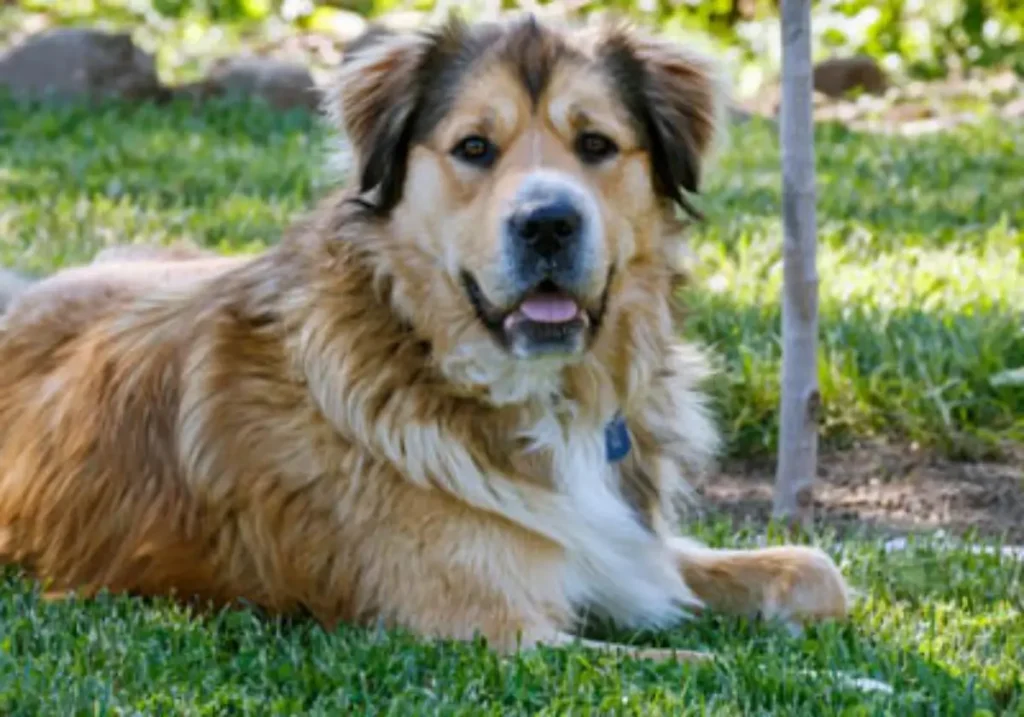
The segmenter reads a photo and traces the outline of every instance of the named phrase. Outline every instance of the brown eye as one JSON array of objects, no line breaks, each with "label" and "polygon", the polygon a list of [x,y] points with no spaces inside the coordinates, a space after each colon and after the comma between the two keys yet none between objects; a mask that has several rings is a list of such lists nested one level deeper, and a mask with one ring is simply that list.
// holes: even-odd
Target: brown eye
[{"label": "brown eye", "polygon": [[617,153],[618,147],[610,138],[595,132],[584,132],[576,140],[576,152],[583,161],[589,164],[597,164]]},{"label": "brown eye", "polygon": [[491,166],[497,158],[498,152],[497,147],[490,141],[482,136],[472,135],[461,140],[451,151],[452,155],[465,162],[479,167],[486,168]]}]

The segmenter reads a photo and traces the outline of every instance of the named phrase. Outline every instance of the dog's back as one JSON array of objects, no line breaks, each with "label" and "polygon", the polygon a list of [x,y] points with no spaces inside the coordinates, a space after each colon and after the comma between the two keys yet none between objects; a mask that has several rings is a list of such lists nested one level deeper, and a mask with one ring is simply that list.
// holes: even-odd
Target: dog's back
[{"label": "dog's back", "polygon": [[39,321],[45,318],[67,320],[73,318],[80,321],[98,317],[115,305],[132,299],[150,290],[190,284],[205,279],[237,264],[241,259],[220,256],[205,250],[188,246],[118,245],[99,251],[90,264],[71,267],[39,280],[8,269],[0,269],[0,315],[5,315],[7,322]]}]

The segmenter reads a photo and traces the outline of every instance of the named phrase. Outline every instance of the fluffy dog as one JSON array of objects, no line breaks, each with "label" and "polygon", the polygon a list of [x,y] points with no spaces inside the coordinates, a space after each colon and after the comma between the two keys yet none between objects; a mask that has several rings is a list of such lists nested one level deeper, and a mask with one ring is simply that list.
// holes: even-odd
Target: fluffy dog
[{"label": "fluffy dog", "polygon": [[400,626],[427,638],[468,639],[480,633],[498,650],[567,642],[585,610],[629,626],[661,628],[700,608],[804,620],[845,616],[849,596],[842,576],[826,553],[798,546],[746,551],[715,551],[676,535],[676,502],[715,455],[717,434],[698,387],[708,368],[699,350],[676,339],[673,296],[683,244],[681,214],[697,214],[691,200],[719,128],[720,95],[710,64],[681,47],[624,26],[563,32],[528,18],[511,23],[468,25],[455,20],[421,33],[371,30],[348,50],[328,99],[351,143],[355,182],[327,197],[273,248],[255,258],[117,257],[43,281],[15,300],[0,329],[0,558],[23,565],[55,591],[87,595],[103,588],[141,595],[175,595],[209,605],[254,604],[271,613],[309,612],[328,627],[342,621]]}]

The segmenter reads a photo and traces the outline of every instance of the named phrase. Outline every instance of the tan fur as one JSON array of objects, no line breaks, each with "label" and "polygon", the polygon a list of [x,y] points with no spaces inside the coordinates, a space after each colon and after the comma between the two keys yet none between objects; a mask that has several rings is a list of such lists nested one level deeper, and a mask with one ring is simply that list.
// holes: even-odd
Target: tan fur
[{"label": "tan fur", "polygon": [[[405,627],[425,637],[467,639],[480,632],[498,649],[568,641],[579,613],[595,603],[625,624],[663,625],[683,615],[677,604],[801,620],[845,615],[846,585],[831,560],[820,551],[800,547],[718,552],[676,536],[676,503],[686,495],[687,479],[708,468],[719,440],[698,386],[709,370],[700,350],[676,340],[672,303],[679,224],[656,188],[650,160],[611,81],[594,58],[611,39],[513,27],[500,32],[524,46],[507,55],[483,55],[455,86],[451,106],[424,137],[409,146],[401,199],[385,218],[369,218],[358,202],[375,188],[344,187],[293,227],[279,245],[256,257],[228,259],[145,251],[62,272],[24,294],[0,324],[0,559],[24,565],[56,592],[111,590],[229,605],[243,599],[274,614],[307,610],[328,627],[342,621]],[[526,170],[556,167],[596,197],[604,227],[600,260],[614,270],[603,326],[588,351],[576,360],[527,362],[504,353],[480,325],[456,277],[467,266],[498,292],[502,281],[496,243],[498,210]],[[418,67],[436,35],[378,37],[341,68],[335,115],[348,131],[360,176],[373,167],[375,150],[414,108]],[[699,159],[715,138],[716,94],[705,66],[674,47],[616,27],[613,41],[629,45],[662,89],[648,98],[654,112],[690,127],[678,156]],[[504,149],[502,161],[491,174],[475,174],[452,162],[447,148],[467,131],[488,131]],[[622,147],[617,159],[599,168],[582,166],[570,149],[580,125],[599,127]],[[630,456],[614,467],[599,460],[603,427],[617,410],[625,416],[634,442]],[[512,56],[546,71],[544,89],[531,100]],[[467,28],[449,25],[439,43],[463,43]]]}]

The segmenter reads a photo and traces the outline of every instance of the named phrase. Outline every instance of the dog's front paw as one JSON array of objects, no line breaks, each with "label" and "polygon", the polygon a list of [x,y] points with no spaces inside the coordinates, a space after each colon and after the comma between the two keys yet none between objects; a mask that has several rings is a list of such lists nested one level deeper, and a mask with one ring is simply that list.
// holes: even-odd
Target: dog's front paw
[{"label": "dog's front paw", "polygon": [[819,620],[843,618],[848,615],[851,592],[838,567],[829,555],[817,548],[801,546],[785,546],[767,550],[775,567],[763,593],[762,615],[767,618],[777,618],[796,625]]}]

